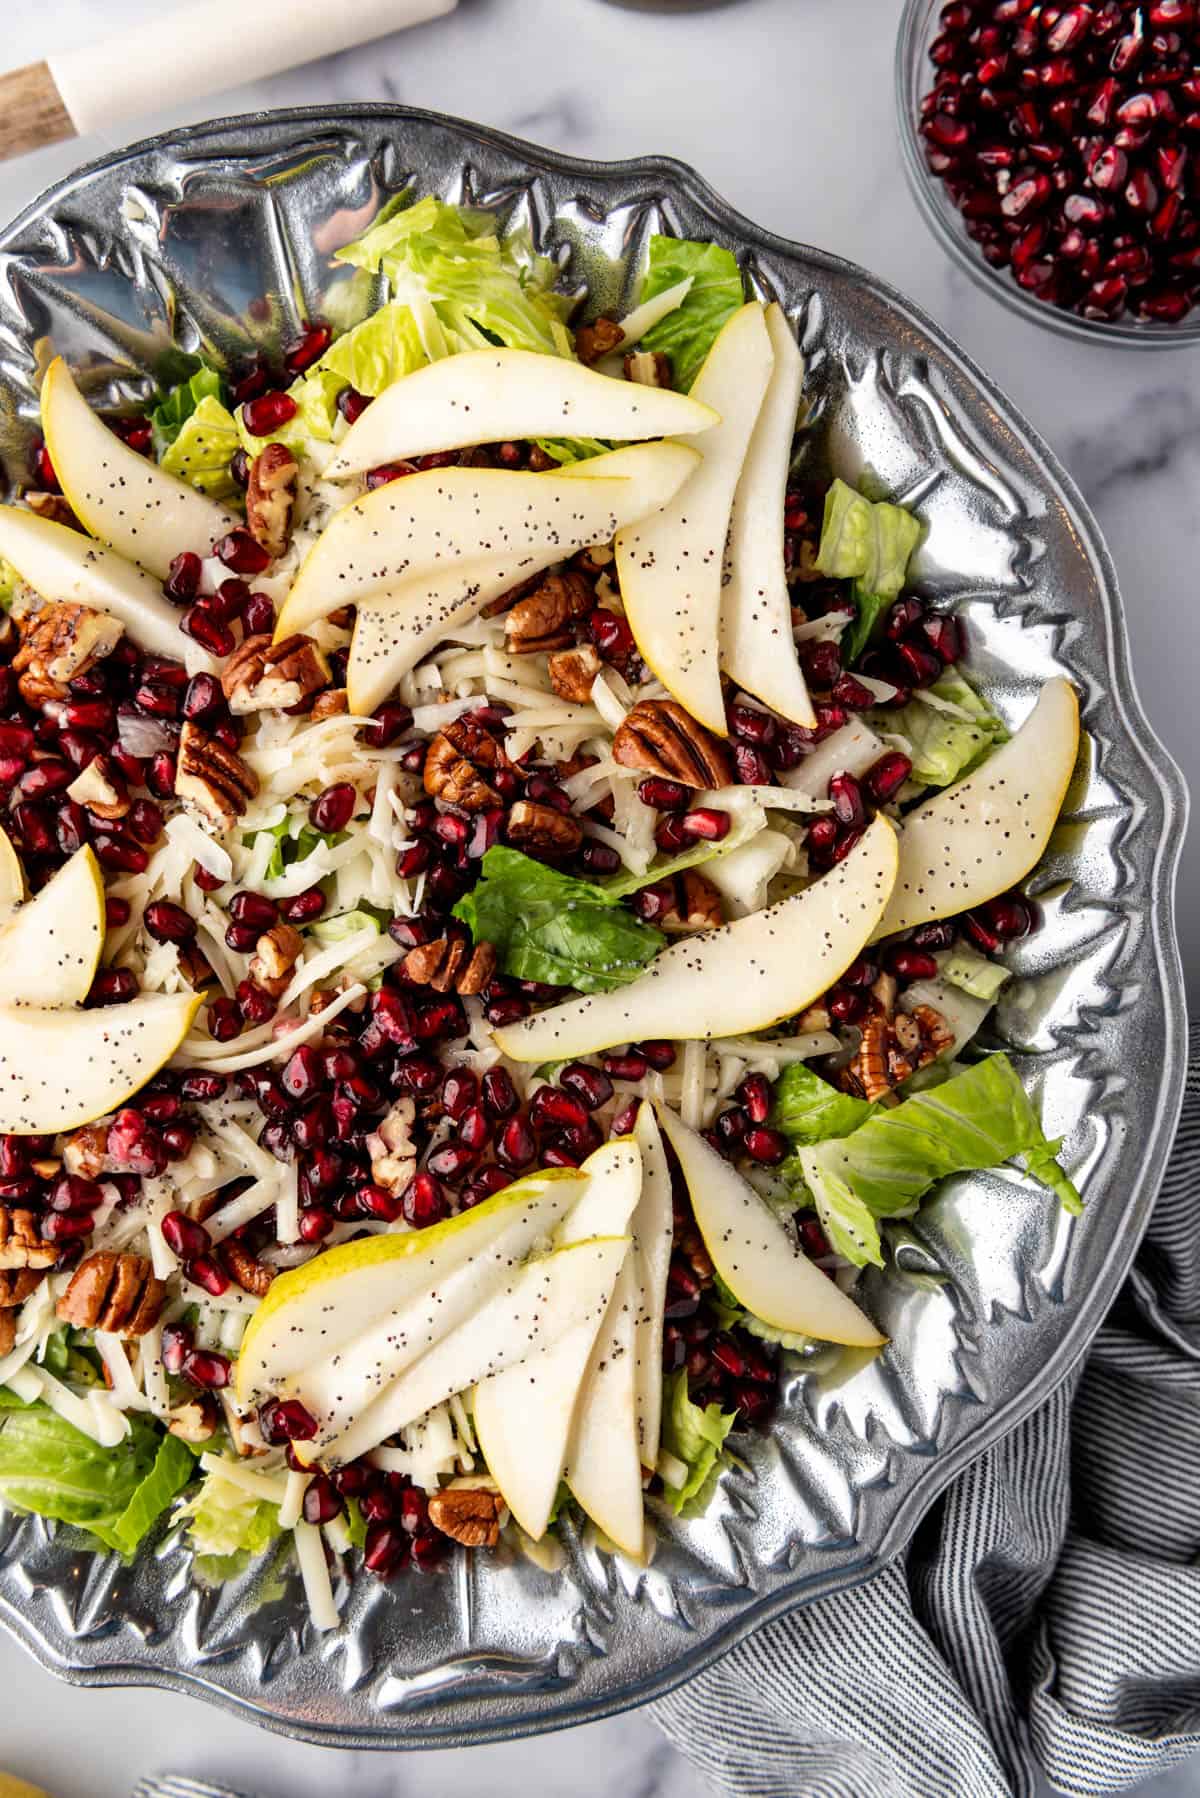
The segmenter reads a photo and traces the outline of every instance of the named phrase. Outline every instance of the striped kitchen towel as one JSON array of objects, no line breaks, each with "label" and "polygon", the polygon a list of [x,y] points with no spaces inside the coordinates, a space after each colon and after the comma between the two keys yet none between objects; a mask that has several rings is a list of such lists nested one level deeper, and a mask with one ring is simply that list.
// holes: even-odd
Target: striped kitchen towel
[{"label": "striped kitchen towel", "polygon": [[949,1489],[903,1555],[867,1583],[769,1624],[651,1710],[667,1737],[718,1789],[748,1798],[1032,1798],[1040,1772],[1061,1792],[1083,1795],[1125,1790],[1200,1751],[1200,1025],[1193,1030],[1185,1105],[1172,1159],[1136,1266],[1086,1360],[1040,1409],[984,1455]]}]

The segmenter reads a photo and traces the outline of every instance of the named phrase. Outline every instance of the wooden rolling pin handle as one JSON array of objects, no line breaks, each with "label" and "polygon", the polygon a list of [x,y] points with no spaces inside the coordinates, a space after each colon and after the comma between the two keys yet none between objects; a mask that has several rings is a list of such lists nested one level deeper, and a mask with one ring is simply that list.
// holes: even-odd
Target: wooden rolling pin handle
[{"label": "wooden rolling pin handle", "polygon": [[49,65],[43,61],[0,74],[0,161],[77,135],[76,128],[65,106]]}]

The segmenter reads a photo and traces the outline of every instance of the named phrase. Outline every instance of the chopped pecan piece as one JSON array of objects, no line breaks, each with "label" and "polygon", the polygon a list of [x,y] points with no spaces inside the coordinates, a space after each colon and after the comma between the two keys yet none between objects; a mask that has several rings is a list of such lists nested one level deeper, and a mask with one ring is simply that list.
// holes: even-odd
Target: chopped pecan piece
[{"label": "chopped pecan piece", "polygon": [[20,646],[12,662],[22,697],[35,709],[49,700],[66,697],[68,683],[113,651],[123,632],[123,624],[112,616],[72,602],[59,602],[45,605],[22,621]]},{"label": "chopped pecan piece", "polygon": [[68,1172],[90,1180],[97,1180],[109,1167],[107,1147],[107,1127],[102,1125],[87,1125],[77,1130],[65,1139],[63,1146],[63,1161]]},{"label": "chopped pecan piece", "polygon": [[829,1031],[831,1023],[830,1014],[825,1006],[817,1004],[809,1007],[796,1018],[796,1031],[800,1034]]},{"label": "chopped pecan piece", "polygon": [[298,464],[292,452],[284,444],[273,442],[267,444],[251,463],[246,493],[246,523],[253,538],[273,559],[282,555],[290,540],[298,479]]},{"label": "chopped pecan piece", "polygon": [[7,1356],[12,1350],[15,1345],[16,1333],[16,1319],[11,1310],[0,1310],[0,1358]]},{"label": "chopped pecan piece", "polygon": [[874,1102],[890,1097],[896,1087],[915,1072],[935,1061],[940,1053],[953,1042],[953,1035],[941,1013],[928,1005],[919,1005],[910,1013],[898,1013],[892,1016],[881,1010],[875,1012],[864,1024],[859,1049],[842,1074],[840,1084]]},{"label": "chopped pecan piece", "polygon": [[175,788],[176,796],[187,805],[194,808],[224,832],[231,829],[260,788],[257,776],[238,754],[188,720],[182,725]]},{"label": "chopped pecan piece", "polygon": [[642,351],[627,354],[624,358],[624,377],[631,382],[659,388],[670,388],[672,384],[672,372],[669,357],[663,352]]},{"label": "chopped pecan piece", "polygon": [[504,620],[507,649],[514,655],[561,649],[570,646],[574,639],[573,623],[595,609],[594,590],[584,575],[576,571],[567,571],[549,575],[534,591],[511,608]]},{"label": "chopped pecan piece", "polygon": [[330,688],[320,693],[314,701],[310,716],[315,721],[347,713],[349,708],[347,689],[343,688]]},{"label": "chopped pecan piece", "polygon": [[457,931],[410,950],[402,964],[405,977],[414,985],[427,985],[439,992],[457,991],[462,997],[481,993],[494,974],[496,966],[495,950],[490,943],[482,941],[470,950],[466,937]]},{"label": "chopped pecan piece", "polygon": [[880,972],[871,988],[871,998],[876,1008],[890,1018],[895,1011],[898,992],[898,984],[894,976],[886,972]]},{"label": "chopped pecan piece", "polygon": [[576,332],[576,354],[585,365],[592,365],[617,349],[625,341],[625,334],[622,326],[610,317],[602,315],[590,323],[581,325]]},{"label": "chopped pecan piece", "polygon": [[406,1097],[395,1102],[366,1140],[370,1160],[372,1181],[393,1194],[402,1193],[417,1171],[417,1154],[412,1135],[416,1112],[413,1099]]},{"label": "chopped pecan piece", "polygon": [[590,698],[593,683],[602,666],[596,648],[588,644],[551,654],[548,659],[548,674],[555,693],[567,700],[585,704]]},{"label": "chopped pecan piece", "polygon": [[274,1270],[259,1260],[240,1242],[231,1236],[222,1244],[221,1253],[226,1267],[234,1282],[244,1291],[258,1297],[265,1296],[275,1276]]},{"label": "chopped pecan piece", "polygon": [[156,1323],[166,1300],[166,1286],[154,1276],[148,1257],[97,1250],[81,1262],[56,1307],[58,1318],[78,1328],[92,1328],[133,1338],[143,1335]]},{"label": "chopped pecan piece", "polygon": [[504,1501],[499,1492],[483,1486],[451,1486],[431,1495],[428,1504],[429,1521],[445,1535],[467,1547],[494,1547],[499,1539],[499,1519],[505,1508]]},{"label": "chopped pecan piece", "polygon": [[180,1404],[168,1411],[167,1432],[185,1442],[196,1444],[210,1440],[218,1428],[218,1412],[212,1397],[206,1393],[194,1399]]},{"label": "chopped pecan piece", "polygon": [[954,1043],[954,1033],[943,1014],[935,1008],[926,1004],[915,1005],[911,1014],[920,1026],[922,1052],[928,1061],[935,1059]]},{"label": "chopped pecan piece", "polygon": [[656,922],[667,931],[688,932],[720,927],[725,922],[719,892],[712,882],[696,870],[688,869],[673,879],[674,899],[672,905]]},{"label": "chopped pecan piece", "polygon": [[630,711],[614,735],[612,751],[615,760],[623,766],[638,769],[697,788],[716,788],[729,784],[733,777],[732,764],[726,747],[674,700],[642,700]]},{"label": "chopped pecan piece", "polygon": [[590,546],[579,552],[575,559],[575,566],[586,576],[597,578],[610,569],[615,559],[615,552],[611,544],[599,544]]},{"label": "chopped pecan piece", "polygon": [[500,795],[487,779],[487,773],[510,769],[511,765],[500,743],[482,726],[465,714],[446,725],[431,741],[424,763],[423,781],[426,794],[467,812],[483,810],[500,805]]},{"label": "chopped pecan piece", "polygon": [[330,665],[313,639],[297,633],[275,644],[268,633],[256,633],[243,639],[227,660],[221,674],[222,689],[232,713],[242,715],[267,709],[286,709],[298,705],[330,683]]},{"label": "chopped pecan piece", "polygon": [[273,998],[278,998],[286,987],[303,948],[303,940],[298,931],[289,923],[279,923],[258,938],[255,953],[249,964],[249,975],[254,982]]},{"label": "chopped pecan piece", "polygon": [[28,1267],[0,1272],[0,1312],[18,1308],[33,1294],[45,1276],[45,1270]]},{"label": "chopped pecan piece", "polygon": [[41,1238],[38,1220],[34,1213],[25,1209],[9,1209],[0,1205],[0,1270],[19,1269],[44,1270],[54,1265],[57,1259],[57,1250],[54,1244]]},{"label": "chopped pecan piece", "polygon": [[83,528],[63,494],[30,489],[22,495],[26,505],[40,517],[81,532]]},{"label": "chopped pecan piece", "polygon": [[129,813],[132,805],[124,782],[107,755],[97,755],[87,764],[66,789],[68,796],[83,805],[105,822],[115,822]]},{"label": "chopped pecan piece", "polygon": [[548,854],[565,855],[575,852],[583,842],[583,831],[581,821],[573,814],[561,812],[552,806],[535,801],[521,800],[513,804],[507,818],[506,833],[508,842],[513,845],[538,849]]}]

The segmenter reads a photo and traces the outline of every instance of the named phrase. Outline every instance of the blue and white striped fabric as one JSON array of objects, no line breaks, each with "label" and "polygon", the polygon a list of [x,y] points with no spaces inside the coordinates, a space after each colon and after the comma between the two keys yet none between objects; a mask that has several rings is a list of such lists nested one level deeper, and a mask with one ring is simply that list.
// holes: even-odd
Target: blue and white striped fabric
[{"label": "blue and white striped fabric", "polygon": [[1036,1791],[1039,1771],[1061,1792],[1084,1795],[1127,1789],[1200,1751],[1200,1031],[1196,1027],[1182,1121],[1171,1162],[1137,1265],[1085,1362],[1040,1410],[977,1461],[946,1494],[903,1555],[866,1585],[773,1622],[651,1710],[667,1737],[718,1789],[746,1798],[1022,1798]]}]

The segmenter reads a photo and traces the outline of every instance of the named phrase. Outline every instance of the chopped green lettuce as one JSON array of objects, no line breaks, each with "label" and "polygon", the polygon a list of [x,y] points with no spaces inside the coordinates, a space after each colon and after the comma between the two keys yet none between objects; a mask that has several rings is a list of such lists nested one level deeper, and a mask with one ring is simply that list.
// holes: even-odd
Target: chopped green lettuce
[{"label": "chopped green lettuce", "polygon": [[0,1503],[83,1528],[108,1548],[129,1557],[194,1472],[194,1461],[186,1446],[142,1414],[130,1416],[130,1435],[117,1447],[103,1448],[41,1402],[25,1405],[18,1402],[0,1407]]},{"label": "chopped green lettuce", "polygon": [[163,450],[159,458],[162,467],[215,499],[229,499],[239,492],[230,470],[231,459],[242,444],[238,422],[218,397],[206,394],[187,418],[176,436]]},{"label": "chopped green lettuce", "polygon": [[878,624],[892,603],[890,597],[868,591],[860,580],[853,583],[853,597],[857,614],[841,638],[841,654],[843,665],[853,667],[875,636]]},{"label": "chopped green lettuce", "polygon": [[736,1413],[724,1413],[716,1403],[700,1408],[689,1397],[686,1372],[681,1370],[668,1380],[662,1427],[662,1447],[688,1467],[688,1477],[681,1487],[664,1487],[664,1496],[674,1511],[680,1512],[701,1493],[720,1462],[725,1440],[736,1420]]},{"label": "chopped green lettuce", "polygon": [[224,408],[227,397],[223,381],[217,370],[202,365],[186,380],[169,389],[151,412],[152,439],[155,456],[160,460],[166,449],[176,441],[188,420],[205,399],[214,399]]},{"label": "chopped green lettuce", "polygon": [[947,786],[984,760],[991,750],[1008,739],[1004,725],[971,686],[958,668],[951,666],[928,691],[936,699],[957,709],[948,712],[915,695],[905,707],[869,714],[877,727],[901,734],[911,745],[912,779],[924,785]]},{"label": "chopped green lettuce", "polygon": [[948,954],[941,967],[941,978],[974,998],[994,1003],[1004,986],[1011,977],[1011,970],[1000,964],[992,961],[967,945],[961,944]]},{"label": "chopped green lettuce", "polygon": [[807,1335],[780,1329],[747,1312],[741,1321],[741,1327],[750,1334],[765,1342],[777,1345],[782,1348],[797,1352],[805,1352],[811,1349],[817,1339]]},{"label": "chopped green lettuce", "polygon": [[855,1265],[884,1265],[878,1224],[870,1209],[841,1174],[831,1169],[823,1169],[814,1177],[807,1161],[808,1151],[801,1151],[799,1159],[806,1172],[812,1200],[819,1222],[832,1249]]},{"label": "chopped green lettuce", "polygon": [[997,1167],[1018,1157],[1034,1178],[1054,1191],[1068,1213],[1082,1210],[1081,1196],[1055,1158],[1058,1144],[1047,1139],[1035,1110],[1009,1058],[1001,1052],[963,1070],[931,1089],[914,1094],[892,1109],[878,1111],[849,1136],[799,1150],[802,1172],[828,1234],[831,1221],[849,1247],[838,1245],[851,1261],[875,1258],[861,1245],[851,1253],[858,1235],[872,1248],[863,1217],[910,1216],[935,1182],[952,1174]]},{"label": "chopped green lettuce", "polygon": [[683,303],[648,330],[641,342],[646,349],[663,353],[670,357],[674,386],[683,392],[690,389],[720,330],[744,303],[743,281],[736,259],[730,251],[714,244],[656,235],[650,239],[648,264],[639,295],[639,304],[691,278],[692,284]]},{"label": "chopped green lettuce", "polygon": [[384,914],[373,908],[360,907],[332,917],[319,919],[308,927],[309,935],[323,946],[343,941],[369,928],[380,935],[384,928]]},{"label": "chopped green lettuce", "polygon": [[793,1063],[784,1069],[775,1085],[771,1123],[795,1143],[809,1145],[828,1139],[846,1137],[861,1126],[877,1109],[869,1102],[839,1091],[804,1063]]},{"label": "chopped green lettuce", "polygon": [[476,941],[486,940],[496,948],[503,971],[510,976],[594,992],[611,991],[633,980],[665,945],[662,934],[621,906],[618,897],[599,885],[560,872],[505,846],[490,848],[482,861],[482,879],[454,908],[454,915],[467,925]]},{"label": "chopped green lettuce", "polygon": [[286,817],[277,824],[249,834],[244,840],[251,844],[257,836],[264,833],[275,838],[275,843],[263,877],[268,880],[279,879],[289,866],[305,860],[321,845],[335,846],[345,840],[347,832],[324,833],[305,823],[293,831],[294,819]]},{"label": "chopped green lettuce", "polygon": [[8,612],[17,593],[23,583],[20,575],[16,568],[4,558],[0,556],[0,612]]},{"label": "chopped green lettuce", "polygon": [[827,493],[821,537],[816,562],[817,569],[829,577],[858,581],[860,593],[886,603],[896,598],[904,585],[909,561],[922,533],[922,524],[912,513],[894,504],[870,501],[840,479],[834,479]]},{"label": "chopped green lettuce", "polygon": [[208,1474],[202,1480],[194,1495],[179,1508],[178,1515],[186,1523],[189,1542],[210,1576],[227,1577],[268,1548],[280,1531],[277,1508],[252,1496],[218,1475]]},{"label": "chopped green lettuce", "polygon": [[559,466],[566,466],[610,452],[614,445],[590,438],[566,439],[543,439],[534,439],[537,446]]},{"label": "chopped green lettuce", "polygon": [[308,441],[331,442],[338,419],[337,399],[347,385],[372,398],[383,392],[391,383],[428,362],[410,306],[391,301],[336,340],[320,360],[293,383],[288,393],[297,403],[298,413],[269,438],[256,438],[247,431],[240,410],[236,424],[246,448],[256,453],[266,441],[280,441],[297,450]]}]

